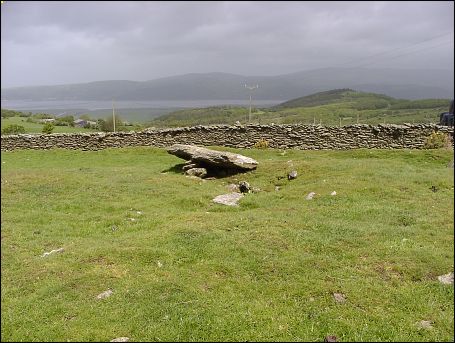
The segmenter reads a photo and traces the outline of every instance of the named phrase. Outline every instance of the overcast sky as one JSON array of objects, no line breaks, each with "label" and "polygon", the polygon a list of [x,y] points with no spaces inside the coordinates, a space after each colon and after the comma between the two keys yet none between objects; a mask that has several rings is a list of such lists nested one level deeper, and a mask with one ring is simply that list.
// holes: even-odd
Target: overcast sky
[{"label": "overcast sky", "polygon": [[249,75],[275,75],[325,67],[412,68],[445,68],[454,70],[454,5],[453,1],[365,2],[176,2],[136,2],[132,1],[84,2],[4,1],[1,6],[1,87],[74,83],[104,80],[127,80],[142,81],[186,73],[221,72]]}]

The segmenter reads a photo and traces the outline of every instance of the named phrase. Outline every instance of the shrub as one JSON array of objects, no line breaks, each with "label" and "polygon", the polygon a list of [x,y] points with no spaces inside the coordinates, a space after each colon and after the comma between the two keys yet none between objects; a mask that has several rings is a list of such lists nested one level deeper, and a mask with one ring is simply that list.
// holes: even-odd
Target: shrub
[{"label": "shrub", "polygon": [[266,149],[270,146],[269,145],[268,141],[264,139],[261,139],[253,145],[253,148],[260,149]]},{"label": "shrub", "polygon": [[23,126],[15,124],[11,124],[11,125],[5,127],[1,132],[3,134],[18,134],[25,133],[25,129]]},{"label": "shrub", "polygon": [[50,134],[52,133],[54,129],[54,125],[51,123],[47,123],[43,125],[42,133],[46,134]]},{"label": "shrub", "polygon": [[450,136],[446,134],[441,132],[437,132],[433,131],[426,139],[424,145],[424,149],[435,149],[442,148],[446,147],[447,148],[451,146],[451,141]]}]

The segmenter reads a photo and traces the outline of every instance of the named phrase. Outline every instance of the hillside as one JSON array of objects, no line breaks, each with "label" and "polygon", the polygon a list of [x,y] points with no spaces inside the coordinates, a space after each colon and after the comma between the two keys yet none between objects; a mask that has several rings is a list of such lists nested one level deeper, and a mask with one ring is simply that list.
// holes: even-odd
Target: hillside
[{"label": "hillside", "polygon": [[410,99],[433,98],[448,98],[453,96],[454,73],[450,70],[429,69],[423,70],[401,69],[332,68],[324,68],[281,75],[271,76],[250,76],[222,73],[189,74],[163,78],[147,81],[130,81],[124,80],[102,81],[87,83],[49,86],[2,88],[1,93],[2,99],[15,100],[113,100],[134,100],[138,101],[167,100],[230,100],[247,99],[249,94],[243,85],[248,84],[259,84],[259,88],[254,91],[254,98],[258,100],[285,100],[337,88],[349,88],[367,92],[379,93],[394,97]]},{"label": "hillside", "polygon": [[[251,123],[268,123],[285,124],[296,123],[334,125],[345,125],[357,123],[366,123],[370,124],[387,123],[399,124],[409,122],[436,123],[439,119],[439,114],[448,110],[449,99],[428,99],[414,100],[398,99],[380,94],[361,92],[350,89],[337,89],[321,92],[290,100],[271,108],[253,109]],[[211,107],[209,108],[180,110],[159,117],[149,122],[149,126],[164,127],[171,127],[216,124],[233,124],[238,121],[242,123],[248,122],[248,107]]]},{"label": "hillside", "polygon": [[332,90],[321,92],[298,98],[287,101],[272,107],[274,109],[319,106],[339,102],[353,101],[357,101],[364,100],[368,98],[371,100],[384,100],[390,102],[394,100],[393,98],[379,94],[359,92],[351,89],[336,89]]}]

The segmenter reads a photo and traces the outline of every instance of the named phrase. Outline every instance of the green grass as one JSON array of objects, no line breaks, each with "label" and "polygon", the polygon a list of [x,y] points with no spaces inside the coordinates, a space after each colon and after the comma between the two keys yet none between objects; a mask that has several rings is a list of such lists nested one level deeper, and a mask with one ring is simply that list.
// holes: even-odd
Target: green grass
[{"label": "green grass", "polygon": [[[381,123],[393,124],[414,123],[438,123],[440,113],[448,111],[449,99],[433,99],[413,100],[397,99],[380,94],[359,92],[348,89],[337,89],[329,91],[322,92],[291,100],[271,108],[255,109],[251,116],[251,122],[265,124],[273,123],[278,124],[320,124],[328,126],[350,125],[358,123],[375,125]],[[233,124],[237,121],[244,123],[248,122],[248,107],[210,107],[199,109],[187,109],[174,112],[159,117],[149,122],[150,126],[163,127],[172,127],[217,124]]]},{"label": "green grass", "polygon": [[[24,127],[27,133],[42,133],[42,131],[44,124],[30,122],[26,122],[27,118],[21,117],[10,117],[6,118],[1,118],[1,129],[9,125],[14,124],[20,125]],[[61,126],[54,126],[53,133],[64,133],[87,132],[94,132],[98,130],[96,130],[77,127]]]},{"label": "green grass", "polygon": [[[438,283],[437,276],[453,271],[454,249],[454,174],[447,164],[453,157],[453,150],[392,150],[300,151],[222,149],[242,153],[260,161],[256,171],[220,179],[203,181],[182,176],[175,167],[184,161],[160,149],[144,147],[91,152],[61,150],[1,152],[1,221],[2,341],[107,341],[120,336],[130,337],[132,341],[322,341],[325,335],[336,335],[340,341],[454,341],[454,287]],[[237,208],[214,204],[211,198],[227,192],[226,184],[245,180],[262,191],[246,195]],[[345,293],[347,301],[340,305],[333,300],[333,292]],[[97,300],[96,296],[110,287],[114,293],[109,299]],[[289,182],[283,176],[293,168],[299,172],[298,178]],[[416,324],[423,320],[432,321],[433,329],[421,329]],[[43,253],[61,247],[65,249],[63,253],[40,257]],[[304,200],[311,191],[318,193],[312,201]]]}]

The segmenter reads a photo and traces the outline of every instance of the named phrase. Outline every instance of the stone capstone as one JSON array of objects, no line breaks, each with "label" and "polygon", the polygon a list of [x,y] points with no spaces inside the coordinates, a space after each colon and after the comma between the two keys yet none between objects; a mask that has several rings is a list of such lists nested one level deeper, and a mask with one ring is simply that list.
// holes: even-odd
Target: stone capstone
[{"label": "stone capstone", "polygon": [[168,148],[167,149],[168,153],[200,165],[206,165],[214,167],[218,167],[243,170],[251,170],[256,169],[258,162],[251,158],[238,154],[213,150],[192,145],[175,144]]}]

